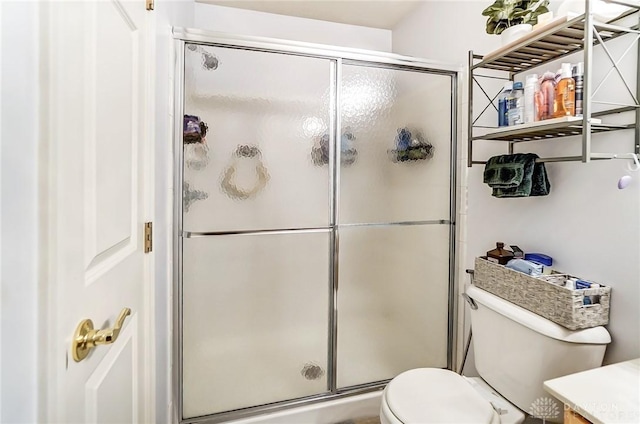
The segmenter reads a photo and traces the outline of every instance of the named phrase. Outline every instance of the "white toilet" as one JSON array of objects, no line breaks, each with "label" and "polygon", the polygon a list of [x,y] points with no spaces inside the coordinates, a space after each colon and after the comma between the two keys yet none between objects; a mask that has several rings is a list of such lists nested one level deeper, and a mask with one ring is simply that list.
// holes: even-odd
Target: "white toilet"
[{"label": "white toilet", "polygon": [[445,369],[423,368],[406,371],[391,380],[383,392],[380,416],[381,424],[473,423],[492,424],[503,423],[514,424],[523,422],[526,414],[534,413],[548,422],[562,422],[563,406],[543,390],[543,382],[549,379],[601,366],[607,344],[612,340],[604,326],[572,331],[489,293],[472,285],[465,292],[477,304],[477,309],[471,309],[471,321],[476,369],[482,378],[466,378]]}]

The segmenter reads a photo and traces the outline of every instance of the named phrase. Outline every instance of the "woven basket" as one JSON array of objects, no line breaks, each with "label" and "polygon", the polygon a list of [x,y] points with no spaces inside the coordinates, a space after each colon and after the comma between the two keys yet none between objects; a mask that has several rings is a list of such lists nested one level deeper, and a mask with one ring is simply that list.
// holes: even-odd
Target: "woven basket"
[{"label": "woven basket", "polygon": [[[610,299],[611,288],[607,287],[573,290],[518,272],[482,258],[475,258],[474,284],[478,287],[565,327],[572,330],[594,327],[608,324],[609,319]],[[585,296],[599,296],[599,303],[584,306],[583,301]]]}]

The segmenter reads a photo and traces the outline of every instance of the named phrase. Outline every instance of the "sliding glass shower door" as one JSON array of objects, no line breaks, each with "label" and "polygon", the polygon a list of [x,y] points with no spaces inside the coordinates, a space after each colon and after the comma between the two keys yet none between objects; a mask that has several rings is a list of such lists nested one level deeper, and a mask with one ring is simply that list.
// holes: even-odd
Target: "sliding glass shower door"
[{"label": "sliding glass shower door", "polygon": [[450,294],[453,257],[453,225],[455,72],[416,66],[347,59],[337,53],[287,46],[260,47],[258,43],[206,44],[198,34],[197,41],[180,44],[184,61],[178,79],[184,82],[178,96],[181,131],[178,137],[177,186],[177,286],[179,386],[178,403],[182,422],[194,422],[208,416],[219,421],[302,402],[379,387],[399,373],[414,367],[448,367],[451,343]]},{"label": "sliding glass shower door", "polygon": [[185,51],[185,85],[183,135],[183,281],[182,362],[183,417],[190,418],[327,392],[327,360],[330,248],[330,177],[328,166],[319,166],[311,159],[310,140],[328,134],[330,117],[330,91],[333,60],[187,44]]},{"label": "sliding glass shower door", "polygon": [[[446,75],[350,64],[341,67],[340,118],[342,137],[338,212],[339,252],[337,347],[337,387],[348,387],[389,379],[406,370],[418,367],[447,367],[448,296],[449,295],[452,131],[451,120],[451,77]],[[347,159],[353,156],[358,158],[352,163]],[[346,141],[353,150],[346,148]]]}]

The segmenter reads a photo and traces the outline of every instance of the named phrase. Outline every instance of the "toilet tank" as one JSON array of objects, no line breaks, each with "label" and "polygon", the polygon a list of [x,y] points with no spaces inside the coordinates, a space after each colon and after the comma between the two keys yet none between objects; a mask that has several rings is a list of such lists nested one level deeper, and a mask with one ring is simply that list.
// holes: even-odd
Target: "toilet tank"
[{"label": "toilet tank", "polygon": [[534,414],[541,406],[552,412],[546,403],[553,401],[559,410],[557,418],[553,412],[545,417],[549,421],[562,422],[562,406],[549,394],[543,388],[543,381],[550,379],[598,367],[602,364],[606,346],[611,340],[610,335],[604,327],[597,327],[580,330],[570,330],[476,287],[471,285],[466,292],[476,303],[477,309],[471,309],[471,323],[473,334],[473,345],[476,369],[481,377],[499,393],[526,413]]}]

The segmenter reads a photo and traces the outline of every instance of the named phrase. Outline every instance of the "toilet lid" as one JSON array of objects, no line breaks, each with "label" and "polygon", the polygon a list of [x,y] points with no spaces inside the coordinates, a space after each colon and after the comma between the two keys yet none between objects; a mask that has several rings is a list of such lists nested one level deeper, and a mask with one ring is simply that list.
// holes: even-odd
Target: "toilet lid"
[{"label": "toilet lid", "polygon": [[420,423],[491,423],[494,413],[493,407],[460,376],[452,371],[429,368],[421,368],[404,372],[393,379],[387,386],[385,390],[385,400],[390,410],[404,424]]}]

